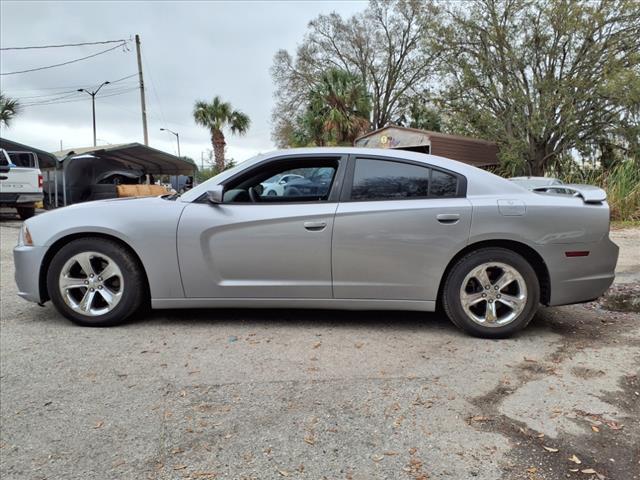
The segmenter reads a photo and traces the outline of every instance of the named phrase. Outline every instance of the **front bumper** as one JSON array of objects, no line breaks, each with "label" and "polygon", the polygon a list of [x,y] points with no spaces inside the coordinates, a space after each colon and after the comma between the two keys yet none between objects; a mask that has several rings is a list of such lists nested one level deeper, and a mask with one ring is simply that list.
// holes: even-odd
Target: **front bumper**
[{"label": "front bumper", "polygon": [[[587,302],[601,296],[611,285],[615,278],[615,270],[619,253],[619,248],[608,236],[599,242],[574,244],[558,244],[545,246],[539,249],[548,267],[550,278],[551,292],[549,306],[555,306]],[[584,257],[567,258],[565,251],[589,251],[589,255]]]},{"label": "front bumper", "polygon": [[15,270],[15,279],[18,289],[18,295],[26,300],[38,303],[42,303],[42,298],[40,288],[40,270],[46,251],[46,247],[19,245],[13,249]]}]

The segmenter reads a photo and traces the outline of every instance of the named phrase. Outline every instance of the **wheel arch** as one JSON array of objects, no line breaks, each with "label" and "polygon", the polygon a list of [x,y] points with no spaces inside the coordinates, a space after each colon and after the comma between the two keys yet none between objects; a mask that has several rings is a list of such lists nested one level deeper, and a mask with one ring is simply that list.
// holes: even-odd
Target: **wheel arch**
[{"label": "wheel arch", "polygon": [[498,247],[510,250],[524,257],[534,270],[540,286],[540,302],[544,305],[548,305],[550,301],[550,279],[548,267],[540,254],[534,249],[525,243],[514,240],[493,239],[474,242],[466,246],[455,255],[448,264],[440,280],[437,298],[437,304],[440,308],[442,300],[443,287],[451,269],[460,258],[469,253],[483,248]]},{"label": "wheel arch", "polygon": [[78,232],[69,234],[57,239],[48,249],[40,265],[39,278],[39,283],[40,297],[42,304],[50,299],[47,286],[47,275],[51,262],[57,253],[66,245],[70,242],[77,239],[90,237],[99,238],[110,240],[118,244],[129,253],[130,253],[139,266],[144,278],[145,301],[150,302],[150,291],[149,282],[146,270],[140,257],[133,247],[122,239],[114,235],[100,232]]}]

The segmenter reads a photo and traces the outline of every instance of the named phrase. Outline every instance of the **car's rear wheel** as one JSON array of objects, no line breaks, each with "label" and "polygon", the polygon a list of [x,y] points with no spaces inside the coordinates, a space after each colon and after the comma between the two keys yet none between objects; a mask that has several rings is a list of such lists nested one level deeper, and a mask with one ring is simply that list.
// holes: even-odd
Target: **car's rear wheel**
[{"label": "car's rear wheel", "polygon": [[484,248],[472,252],[459,259],[451,269],[445,281],[442,302],[445,311],[454,324],[473,335],[488,338],[506,337],[522,329],[531,321],[539,306],[540,292],[539,283],[534,269],[522,256],[510,250],[502,248]]},{"label": "car's rear wheel", "polygon": [[35,214],[35,206],[31,205],[33,206],[22,206],[16,207],[16,209],[20,219],[25,220],[34,216]]},{"label": "car's rear wheel", "polygon": [[80,325],[101,327],[115,325],[123,322],[141,306],[145,290],[141,270],[135,258],[118,243],[109,239],[90,237],[71,241],[55,254],[50,265],[47,276],[47,286],[50,298],[58,310],[69,319]]}]

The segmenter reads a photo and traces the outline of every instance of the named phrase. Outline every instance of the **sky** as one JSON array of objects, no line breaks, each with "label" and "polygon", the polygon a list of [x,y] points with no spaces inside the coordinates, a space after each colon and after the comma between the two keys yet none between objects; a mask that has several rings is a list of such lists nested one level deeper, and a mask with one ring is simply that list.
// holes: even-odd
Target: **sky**
[{"label": "sky", "polygon": [[[251,117],[251,128],[244,137],[227,135],[227,157],[240,161],[275,148],[271,138],[271,112],[274,102],[270,70],[275,52],[283,48],[293,53],[305,34],[308,22],[323,13],[337,12],[347,17],[367,7],[365,1],[255,1],[141,2],[127,1],[13,2],[3,0],[0,4],[0,47],[4,48],[128,39],[139,33],[141,39],[150,146],[172,153],[177,153],[176,137],[159,129],[168,128],[180,134],[181,154],[189,156],[200,165],[201,154],[211,148],[208,131],[194,123],[192,113],[195,100],[211,100],[216,94]],[[104,86],[96,97],[97,144],[102,145],[143,141],[140,96],[138,88],[135,43],[131,41],[126,49],[119,47],[107,53],[77,63],[28,73],[0,76],[0,91],[24,104],[22,110],[9,126],[0,132],[3,137],[49,151],[79,147],[92,145],[91,97],[76,89],[93,89],[105,81],[123,80]],[[57,64],[94,54],[118,44],[27,50],[0,50],[0,73],[8,73]],[[41,105],[47,102],[66,102],[57,104]]]}]

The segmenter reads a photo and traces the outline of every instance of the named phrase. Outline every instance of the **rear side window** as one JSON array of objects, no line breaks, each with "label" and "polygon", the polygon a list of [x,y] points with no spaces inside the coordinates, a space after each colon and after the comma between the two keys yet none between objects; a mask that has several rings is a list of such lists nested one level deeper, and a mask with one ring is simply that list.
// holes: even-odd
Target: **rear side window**
[{"label": "rear side window", "polygon": [[424,198],[428,197],[430,178],[430,169],[414,165],[389,161],[365,159],[356,159],[351,200],[387,200],[411,198]]},{"label": "rear side window", "polygon": [[406,199],[456,197],[458,193],[458,178],[454,175],[428,167],[399,162],[370,159],[356,159],[351,196],[351,200],[359,201],[374,200],[387,200]]},{"label": "rear side window", "polygon": [[457,184],[458,182],[456,177],[450,174],[438,170],[432,169],[430,192],[430,196],[437,197],[455,197],[457,194]]}]

